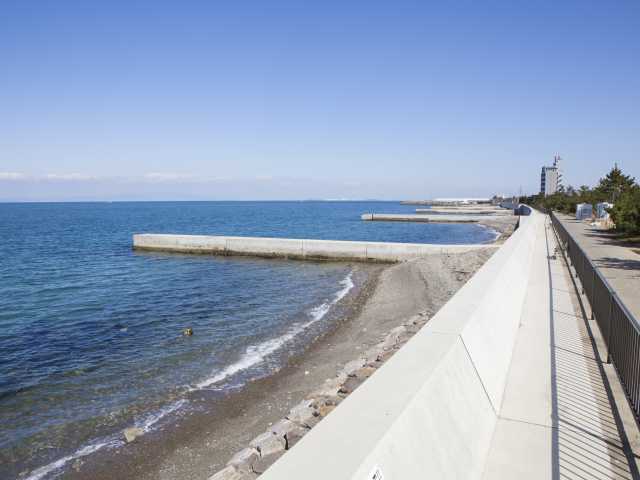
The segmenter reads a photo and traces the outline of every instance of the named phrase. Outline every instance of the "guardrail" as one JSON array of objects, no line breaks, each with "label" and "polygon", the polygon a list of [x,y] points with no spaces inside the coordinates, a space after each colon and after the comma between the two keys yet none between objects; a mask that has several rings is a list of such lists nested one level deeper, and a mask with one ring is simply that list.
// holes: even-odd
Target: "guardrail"
[{"label": "guardrail", "polygon": [[591,315],[596,321],[604,339],[607,350],[607,363],[613,363],[619,376],[636,417],[640,419],[640,327],[638,321],[627,308],[600,272],[552,211],[550,216],[555,230],[560,240],[561,245],[572,265],[581,284],[583,292],[586,296],[591,306]]}]

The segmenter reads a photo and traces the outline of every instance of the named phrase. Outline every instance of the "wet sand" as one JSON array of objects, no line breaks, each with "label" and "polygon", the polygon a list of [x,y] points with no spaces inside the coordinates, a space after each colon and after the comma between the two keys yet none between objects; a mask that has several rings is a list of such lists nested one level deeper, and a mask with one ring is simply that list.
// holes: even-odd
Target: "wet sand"
[{"label": "wet sand", "polygon": [[493,253],[494,249],[483,249],[456,255],[440,255],[393,265],[354,265],[354,277],[367,278],[356,291],[343,299],[337,307],[340,314],[329,331],[314,341],[304,353],[291,358],[287,365],[273,375],[250,383],[240,390],[222,395],[209,392],[197,392],[190,400],[195,409],[170,428],[147,434],[122,448],[77,461],[63,477],[75,479],[157,479],[204,480],[221,469],[234,454],[248,445],[250,441],[286,415],[291,408],[340,371],[344,364],[358,357],[359,353],[378,343],[388,332],[414,315],[424,312],[431,316],[450,298]]}]

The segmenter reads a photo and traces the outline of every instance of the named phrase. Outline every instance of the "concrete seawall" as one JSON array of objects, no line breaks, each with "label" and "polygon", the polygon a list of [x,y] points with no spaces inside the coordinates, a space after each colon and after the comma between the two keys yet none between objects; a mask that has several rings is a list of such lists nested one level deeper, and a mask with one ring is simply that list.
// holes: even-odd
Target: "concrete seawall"
[{"label": "concrete seawall", "polygon": [[534,251],[544,240],[544,216],[533,211],[529,217],[522,217],[520,227],[461,290],[402,348],[295,446],[260,477],[264,480],[303,478],[309,480],[334,479],[355,480],[432,478],[437,479],[479,479],[483,475],[498,420],[518,329],[525,310],[525,301],[534,269]]},{"label": "concrete seawall", "polygon": [[256,257],[319,260],[341,260],[371,262],[399,262],[436,254],[459,253],[480,249],[497,249],[496,245],[488,244],[456,245],[415,244],[407,243],[343,241],[250,237],[154,234],[135,234],[133,238],[133,248],[139,250],[224,255],[258,256]]}]

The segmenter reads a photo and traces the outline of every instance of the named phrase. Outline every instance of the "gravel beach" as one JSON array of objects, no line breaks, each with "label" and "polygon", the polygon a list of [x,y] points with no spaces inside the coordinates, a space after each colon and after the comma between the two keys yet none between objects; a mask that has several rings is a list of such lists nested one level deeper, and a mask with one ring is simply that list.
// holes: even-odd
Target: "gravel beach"
[{"label": "gravel beach", "polygon": [[384,339],[389,332],[417,314],[422,314],[427,320],[460,288],[491,255],[496,250],[489,248],[455,255],[433,255],[427,258],[391,265],[354,265],[354,275],[367,277],[360,288],[342,301],[343,316],[336,320],[333,328],[310,345],[305,352],[292,358],[286,366],[273,375],[250,383],[238,391],[229,393],[216,400],[214,410],[205,407],[181,419],[175,427],[145,435],[124,448],[75,464],[65,477],[76,479],[136,478],[145,480],[158,479],[204,480],[222,469],[232,456],[249,445],[251,441],[287,415],[291,408],[307,398],[328,379],[335,378],[344,366]]}]

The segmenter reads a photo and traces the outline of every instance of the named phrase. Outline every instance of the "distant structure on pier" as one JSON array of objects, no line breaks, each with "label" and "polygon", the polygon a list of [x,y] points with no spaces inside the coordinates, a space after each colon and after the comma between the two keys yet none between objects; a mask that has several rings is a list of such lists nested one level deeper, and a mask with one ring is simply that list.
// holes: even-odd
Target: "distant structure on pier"
[{"label": "distant structure on pier", "polygon": [[546,196],[551,195],[559,191],[562,185],[562,176],[560,166],[561,157],[555,154],[554,159],[553,166],[543,166],[541,173],[541,182],[540,193]]}]

